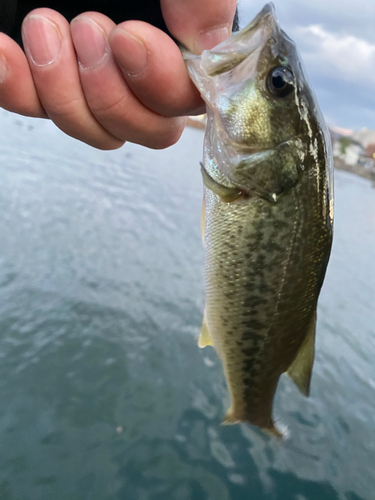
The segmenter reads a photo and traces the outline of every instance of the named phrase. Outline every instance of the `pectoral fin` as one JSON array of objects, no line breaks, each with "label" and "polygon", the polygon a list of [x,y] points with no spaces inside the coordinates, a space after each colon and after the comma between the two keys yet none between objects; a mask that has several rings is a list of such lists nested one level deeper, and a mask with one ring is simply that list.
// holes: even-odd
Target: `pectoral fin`
[{"label": "pectoral fin", "polygon": [[310,386],[315,350],[315,340],[316,318],[316,311],[312,317],[306,337],[298,352],[296,357],[290,366],[287,372],[288,375],[293,381],[304,395],[308,397],[310,392]]},{"label": "pectoral fin", "polygon": [[205,209],[206,211],[205,199],[203,199],[201,214],[201,234],[203,245],[204,247],[205,241]]},{"label": "pectoral fin", "polygon": [[233,188],[222,185],[215,181],[207,172],[201,162],[201,169],[202,177],[204,185],[214,193],[218,195],[223,201],[229,203],[234,201],[238,199],[242,194],[240,190],[234,187]]},{"label": "pectoral fin", "polygon": [[206,315],[204,312],[204,316],[198,342],[198,347],[203,348],[209,345],[209,346],[213,346],[213,342],[210,334],[209,331],[206,320]]}]

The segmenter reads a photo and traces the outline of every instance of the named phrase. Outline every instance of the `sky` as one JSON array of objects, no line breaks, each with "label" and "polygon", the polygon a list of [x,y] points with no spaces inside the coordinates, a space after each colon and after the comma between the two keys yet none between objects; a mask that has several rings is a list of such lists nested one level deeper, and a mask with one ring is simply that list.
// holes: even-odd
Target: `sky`
[{"label": "sky", "polygon": [[[319,103],[329,126],[358,130],[364,127],[375,130],[375,0],[274,0],[277,17],[282,28],[296,43],[301,55],[311,83],[317,95]],[[254,0],[239,0],[240,27],[245,27],[264,6],[265,1]]]}]

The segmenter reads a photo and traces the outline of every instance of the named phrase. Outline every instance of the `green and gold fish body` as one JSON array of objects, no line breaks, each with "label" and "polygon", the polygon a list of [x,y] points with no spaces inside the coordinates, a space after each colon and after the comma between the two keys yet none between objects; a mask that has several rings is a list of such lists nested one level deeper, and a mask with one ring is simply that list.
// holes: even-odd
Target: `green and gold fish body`
[{"label": "green and gold fish body", "polygon": [[207,104],[208,119],[202,168],[204,184],[204,236],[206,256],[206,306],[199,345],[213,344],[222,361],[231,398],[231,405],[226,417],[227,423],[245,421],[275,432],[272,416],[272,404],[279,377],[284,371],[288,373],[303,393],[308,395],[313,361],[317,301],[330,254],[333,218],[332,161],[327,130],[313,94],[305,78],[295,46],[280,28],[275,18],[272,4],[268,4],[249,26],[211,51],[205,51],[201,56],[185,55],[190,73]]}]

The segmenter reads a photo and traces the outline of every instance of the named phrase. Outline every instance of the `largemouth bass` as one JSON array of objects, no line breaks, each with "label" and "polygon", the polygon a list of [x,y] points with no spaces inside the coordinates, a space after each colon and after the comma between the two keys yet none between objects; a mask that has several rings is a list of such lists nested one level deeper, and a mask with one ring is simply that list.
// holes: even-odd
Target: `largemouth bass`
[{"label": "largemouth bass", "polygon": [[205,138],[202,171],[204,186],[204,200],[202,218],[206,259],[206,304],[199,346],[213,345],[222,361],[231,400],[224,422],[232,423],[245,421],[277,434],[272,415],[273,400],[280,375],[286,371],[304,395],[309,394],[314,352],[317,301],[324,278],[331,248],[333,220],[332,159],[329,135],[314,94],[307,81],[295,44],[279,27],[272,4],[268,4],[247,27],[213,49],[198,56],[185,52],[184,56],[190,75],[206,103],[208,120]]}]

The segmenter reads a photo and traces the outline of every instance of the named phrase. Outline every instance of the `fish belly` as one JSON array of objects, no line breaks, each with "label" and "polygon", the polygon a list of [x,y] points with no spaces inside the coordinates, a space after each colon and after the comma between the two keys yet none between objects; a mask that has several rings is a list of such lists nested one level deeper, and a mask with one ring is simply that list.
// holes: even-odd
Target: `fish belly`
[{"label": "fish belly", "polygon": [[273,429],[272,404],[279,377],[293,362],[305,338],[315,310],[320,287],[325,268],[324,260],[329,234],[322,238],[324,223],[315,212],[303,205],[303,186],[298,186],[274,205],[260,198],[238,200],[233,203],[223,203],[217,195],[205,188],[206,221],[205,226],[206,273],[206,323],[216,349],[222,360],[232,405],[227,414],[227,422],[245,421],[267,429]]}]

